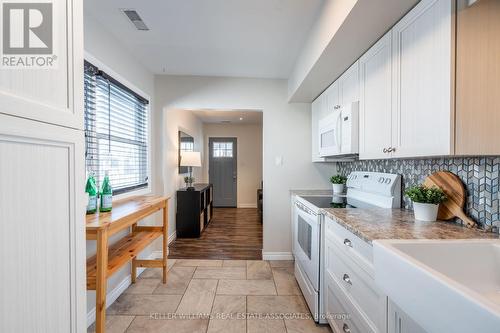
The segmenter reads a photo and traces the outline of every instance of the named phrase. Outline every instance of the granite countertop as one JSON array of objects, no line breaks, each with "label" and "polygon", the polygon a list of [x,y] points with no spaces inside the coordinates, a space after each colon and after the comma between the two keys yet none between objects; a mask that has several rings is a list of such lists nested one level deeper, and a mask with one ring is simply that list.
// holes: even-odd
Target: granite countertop
[{"label": "granite countertop", "polygon": [[333,192],[330,188],[330,190],[320,190],[296,189],[292,189],[294,190],[290,190],[291,195],[308,196],[331,196]]},{"label": "granite countertop", "polygon": [[440,221],[434,222],[424,222],[415,220],[412,212],[407,210],[378,208],[368,209],[344,208],[330,208],[322,210],[325,215],[333,219],[353,233],[371,244],[372,240],[383,239],[483,239],[487,238],[492,239],[496,238],[499,239],[498,235],[478,229],[469,229],[458,224],[451,222]]}]

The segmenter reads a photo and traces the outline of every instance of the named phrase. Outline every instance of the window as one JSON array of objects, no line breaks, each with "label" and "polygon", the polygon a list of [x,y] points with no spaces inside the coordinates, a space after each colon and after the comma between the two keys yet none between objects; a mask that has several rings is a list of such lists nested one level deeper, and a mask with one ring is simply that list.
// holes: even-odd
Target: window
[{"label": "window", "polygon": [[233,143],[231,142],[214,142],[213,145],[213,157],[216,158],[229,157],[233,157]]},{"label": "window", "polygon": [[84,80],[86,159],[87,170],[95,174],[98,186],[100,185],[107,171],[114,190],[114,194],[118,194],[148,186],[148,101],[120,83],[90,63],[85,62]]}]

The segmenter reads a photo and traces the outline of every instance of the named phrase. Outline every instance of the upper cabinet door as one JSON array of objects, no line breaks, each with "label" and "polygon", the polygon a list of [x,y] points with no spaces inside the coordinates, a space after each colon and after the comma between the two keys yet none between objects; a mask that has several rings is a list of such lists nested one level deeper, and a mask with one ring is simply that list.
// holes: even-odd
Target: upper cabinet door
[{"label": "upper cabinet door", "polygon": [[452,50],[452,34],[454,30],[452,18],[452,1],[446,0],[423,0],[399,22],[394,27],[392,31],[393,63],[393,90],[392,145],[395,157],[410,157],[440,155],[448,155],[452,153],[453,144],[452,135],[452,64],[453,55]]},{"label": "upper cabinet door", "polygon": [[339,81],[337,80],[329,86],[323,94],[326,95],[326,114],[324,115],[329,115],[336,111],[340,109],[339,88]]},{"label": "upper cabinet door", "polygon": [[[9,66],[5,65],[3,61],[0,67],[0,113],[12,115],[83,130],[83,8],[81,0],[59,0],[48,3],[12,4],[4,4],[2,16],[10,19],[10,35],[3,41],[2,60],[9,57]],[[16,26],[20,24],[29,24],[30,20],[22,21],[22,16],[27,17],[32,15],[34,20],[41,20],[40,26],[43,26],[43,33],[36,34],[28,29]],[[13,54],[5,54],[6,50]],[[29,8],[30,4],[35,7]]]},{"label": "upper cabinet door", "polygon": [[457,45],[456,104],[456,155],[500,155],[500,95],[500,0],[482,0],[474,2],[467,0],[459,0],[457,11]]},{"label": "upper cabinet door", "polygon": [[321,162],[325,160],[319,156],[319,143],[318,138],[319,134],[318,130],[319,120],[322,112],[324,96],[322,95],[312,102],[311,111],[311,132],[312,136],[311,140],[312,148],[312,162]]},{"label": "upper cabinet door", "polygon": [[391,32],[389,32],[361,57],[359,61],[360,79],[360,150],[359,155],[360,159],[366,159],[387,158],[391,155],[385,151],[391,146],[391,54]]},{"label": "upper cabinet door", "polygon": [[341,105],[343,105],[358,101],[359,101],[359,62],[357,61],[338,79],[339,85],[339,100]]}]

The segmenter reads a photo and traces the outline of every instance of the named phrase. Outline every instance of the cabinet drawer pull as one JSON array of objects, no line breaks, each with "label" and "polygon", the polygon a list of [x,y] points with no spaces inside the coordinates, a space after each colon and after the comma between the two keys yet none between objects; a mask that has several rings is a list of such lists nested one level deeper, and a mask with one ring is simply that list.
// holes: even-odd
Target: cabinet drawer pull
[{"label": "cabinet drawer pull", "polygon": [[343,325],[343,332],[347,333],[351,333],[351,331],[349,327],[345,322]]},{"label": "cabinet drawer pull", "polygon": [[349,284],[352,285],[352,282],[348,274],[344,274],[343,277],[343,281],[344,281]]},{"label": "cabinet drawer pull", "polygon": [[344,239],[344,245],[345,245],[352,248],[353,246],[352,247],[352,243],[349,239],[345,238],[347,239]]}]

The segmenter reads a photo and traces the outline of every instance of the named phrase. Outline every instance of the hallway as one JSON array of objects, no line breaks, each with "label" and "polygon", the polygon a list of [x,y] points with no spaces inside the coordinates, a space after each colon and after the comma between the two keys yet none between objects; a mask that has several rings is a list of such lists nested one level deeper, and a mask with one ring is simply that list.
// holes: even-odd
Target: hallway
[{"label": "hallway", "polygon": [[260,260],[262,257],[262,224],[260,223],[257,209],[253,208],[214,208],[214,213],[212,221],[205,230],[200,238],[188,239],[178,239],[169,245],[169,258],[198,259],[225,259]]}]

